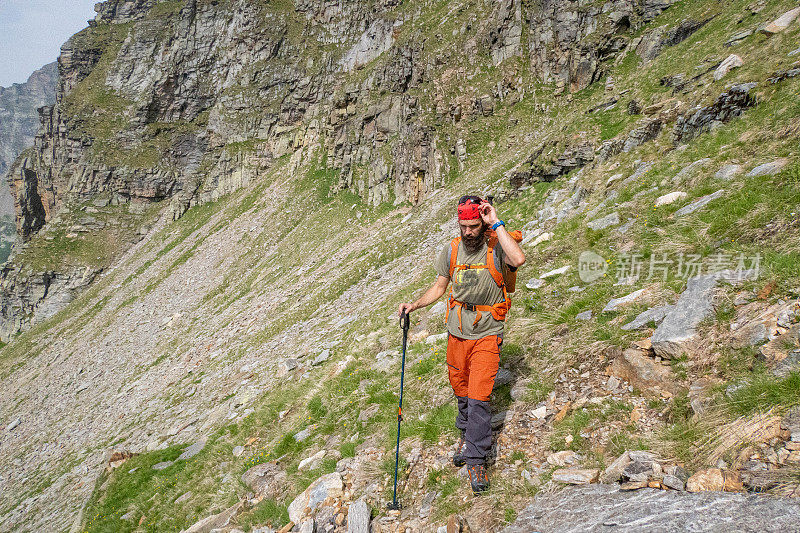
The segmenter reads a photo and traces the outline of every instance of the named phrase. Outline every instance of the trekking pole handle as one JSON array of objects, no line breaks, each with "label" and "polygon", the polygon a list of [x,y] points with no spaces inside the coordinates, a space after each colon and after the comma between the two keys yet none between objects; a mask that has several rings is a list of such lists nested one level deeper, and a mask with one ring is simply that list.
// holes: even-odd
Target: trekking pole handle
[{"label": "trekking pole handle", "polygon": [[409,331],[410,325],[410,313],[405,311],[404,310],[400,317],[400,323],[401,329],[405,332]]}]

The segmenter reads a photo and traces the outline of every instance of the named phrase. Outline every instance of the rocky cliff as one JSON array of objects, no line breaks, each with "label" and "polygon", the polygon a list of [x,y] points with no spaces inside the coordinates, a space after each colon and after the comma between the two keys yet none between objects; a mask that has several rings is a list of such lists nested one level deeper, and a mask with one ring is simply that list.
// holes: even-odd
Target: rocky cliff
[{"label": "rocky cliff", "polygon": [[[653,488],[677,492],[662,502],[685,514],[684,490],[797,493],[797,385],[797,288],[798,106],[797,22],[787,2],[609,2],[236,0],[113,0],[97,4],[97,19],[63,46],[56,103],[43,108],[34,146],[15,161],[10,175],[21,242],[0,277],[0,377],[0,503],[0,530],[271,530],[293,522],[304,531],[338,531],[372,521],[373,531],[499,530],[520,512],[520,529],[538,519],[527,507],[534,492],[603,480],[627,490]],[[409,346],[400,471],[403,512],[387,514],[393,456],[399,360],[396,307],[430,284],[432,257],[455,234],[453,203],[464,192],[492,194],[509,226],[523,228],[528,263],[521,271],[492,405],[496,442],[490,470],[496,490],[471,500],[461,473],[449,467],[454,408],[443,361],[442,306],[415,313]],[[641,508],[615,489],[582,493],[588,502],[612,501],[635,519]],[[709,496],[715,509],[744,514],[760,505],[752,499]],[[767,506],[776,517],[792,502]]]},{"label": "rocky cliff", "polygon": [[[42,128],[34,151],[15,168],[15,196],[19,205],[19,229],[26,240],[71,196],[85,196],[107,191],[125,201],[151,201],[178,196],[190,204],[216,197],[246,182],[274,159],[290,153],[308,156],[318,147],[330,155],[329,167],[341,175],[334,188],[350,188],[374,205],[387,201],[416,203],[445,181],[456,143],[441,139],[441,125],[492,113],[494,99],[519,98],[529,84],[508,78],[485,95],[464,94],[452,99],[423,87],[423,83],[441,75],[453,54],[487,53],[493,66],[516,56],[542,82],[576,91],[602,76],[609,60],[629,45],[629,35],[669,6],[665,1],[618,1],[590,7],[554,2],[524,4],[513,0],[492,4],[489,16],[460,12],[447,46],[435,41],[419,23],[424,9],[389,0],[374,3],[260,2],[239,3],[111,1],[99,4],[95,23],[65,44],[58,62],[62,73],[56,106],[42,110]],[[459,78],[479,62],[472,60],[450,74]]]},{"label": "rocky cliff", "polygon": [[[33,145],[34,137],[39,126],[38,108],[45,105],[52,105],[55,101],[55,94],[57,82],[57,64],[53,62],[34,72],[25,83],[5,88],[0,87],[0,177],[4,177],[10,166],[21,152]],[[7,180],[0,178],[0,261],[5,262],[16,239],[13,221],[15,217],[14,201]]]},{"label": "rocky cliff", "polygon": [[[57,64],[53,62],[34,72],[25,83],[12,85],[6,88],[0,87],[0,175],[4,175],[10,166],[21,152],[32,145],[40,123],[37,111],[39,107],[54,104],[57,81]],[[0,215],[14,215],[13,199],[11,198],[7,183],[0,184]]]},{"label": "rocky cliff", "polygon": [[[99,4],[94,23],[64,44],[59,60],[60,78],[56,105],[41,108],[41,127],[33,147],[9,171],[19,237],[28,242],[66,203],[108,194],[114,203],[172,201],[172,218],[178,218],[188,207],[211,200],[254,181],[280,157],[291,157],[293,168],[308,158],[322,159],[330,176],[329,193],[350,189],[370,204],[418,202],[451,179],[467,157],[460,132],[479,116],[490,116],[497,101],[518,101],[536,83],[555,84],[556,92],[581,90],[603,75],[613,58],[629,45],[630,35],[669,6],[665,1],[624,0],[589,6],[551,2],[524,4],[517,0],[488,4],[487,17],[475,4],[447,14],[449,36],[432,35],[424,22],[436,5],[404,5],[394,0],[370,3],[271,2],[115,1]],[[40,301],[6,304],[2,331],[16,332]],[[492,72],[505,61],[503,80],[475,84],[470,81],[480,71]],[[454,57],[473,58],[452,68]],[[466,92],[452,91],[458,85],[470,85]],[[477,60],[476,53],[489,58],[488,64]],[[434,89],[443,80],[449,90]]]}]

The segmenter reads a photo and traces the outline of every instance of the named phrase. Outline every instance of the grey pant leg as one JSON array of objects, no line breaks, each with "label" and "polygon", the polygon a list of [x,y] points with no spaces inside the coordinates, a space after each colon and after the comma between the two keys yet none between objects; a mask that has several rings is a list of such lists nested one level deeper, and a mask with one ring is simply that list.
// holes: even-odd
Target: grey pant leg
[{"label": "grey pant leg", "polygon": [[491,419],[491,414],[489,402],[476,400],[470,398],[468,401],[468,416],[466,432],[466,443],[465,458],[468,465],[484,464],[492,442]]},{"label": "grey pant leg", "polygon": [[457,413],[455,425],[462,432],[462,436],[465,431],[466,431],[468,422],[468,401],[467,397],[462,397],[456,396],[457,402],[458,413]]}]

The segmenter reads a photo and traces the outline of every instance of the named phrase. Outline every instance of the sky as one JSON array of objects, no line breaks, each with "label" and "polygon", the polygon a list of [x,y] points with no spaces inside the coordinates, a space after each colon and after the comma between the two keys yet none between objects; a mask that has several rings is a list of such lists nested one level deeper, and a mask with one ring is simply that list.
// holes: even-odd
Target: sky
[{"label": "sky", "polygon": [[70,36],[88,26],[87,21],[95,17],[94,6],[98,0],[0,0],[0,86],[6,87],[12,84],[25,82],[32,72],[57,59],[62,45]]}]

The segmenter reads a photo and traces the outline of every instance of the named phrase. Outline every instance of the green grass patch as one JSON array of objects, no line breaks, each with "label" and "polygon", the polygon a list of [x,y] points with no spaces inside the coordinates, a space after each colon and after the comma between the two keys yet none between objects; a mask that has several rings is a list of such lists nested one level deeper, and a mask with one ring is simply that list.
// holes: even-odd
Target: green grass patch
[{"label": "green grass patch", "polygon": [[730,394],[726,395],[725,403],[732,412],[739,415],[748,415],[753,413],[766,411],[774,407],[787,408],[800,404],[800,372],[793,372],[784,378],[780,378],[767,374],[756,374]]}]

